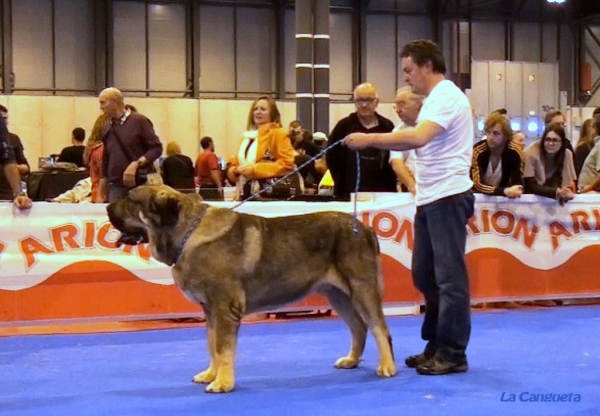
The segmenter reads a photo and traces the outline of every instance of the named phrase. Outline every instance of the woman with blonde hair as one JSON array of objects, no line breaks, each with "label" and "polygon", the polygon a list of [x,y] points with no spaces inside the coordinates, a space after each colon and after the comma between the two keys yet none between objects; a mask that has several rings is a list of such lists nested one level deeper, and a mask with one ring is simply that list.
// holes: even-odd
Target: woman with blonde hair
[{"label": "woman with blonde hair", "polygon": [[192,193],[196,191],[195,186],[193,162],[188,156],[182,154],[181,147],[179,143],[175,141],[170,141],[166,147],[166,157],[162,164],[162,177],[165,184],[183,193]]},{"label": "woman with blonde hair", "polygon": [[280,114],[275,101],[271,97],[263,95],[255,99],[250,108],[247,124],[247,130],[235,156],[228,162],[227,173],[228,180],[238,186],[238,195],[242,194],[244,200],[257,190],[251,185],[265,180],[282,177],[294,169],[294,151],[286,129],[282,128]]},{"label": "woman with blonde hair", "polygon": [[102,203],[106,202],[105,198],[99,194],[99,185],[102,174],[102,163],[104,147],[102,140],[104,135],[109,127],[110,121],[103,113],[96,120],[93,127],[85,148],[83,156],[84,162],[84,166],[89,169],[91,184],[91,194],[93,203]]}]

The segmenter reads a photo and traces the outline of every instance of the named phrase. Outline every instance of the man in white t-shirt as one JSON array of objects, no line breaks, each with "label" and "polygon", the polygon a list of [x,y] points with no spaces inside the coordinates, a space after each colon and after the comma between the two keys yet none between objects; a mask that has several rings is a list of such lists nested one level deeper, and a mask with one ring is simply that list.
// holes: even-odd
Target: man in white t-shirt
[{"label": "man in white t-shirt", "polygon": [[[402,122],[394,128],[394,132],[402,129],[415,127],[418,119],[419,112],[423,104],[424,96],[414,93],[410,87],[406,86],[399,89],[396,93],[394,109]],[[414,150],[409,150],[405,151],[390,151],[390,163],[401,185],[405,186],[413,195],[416,193],[415,168],[415,159],[416,155]]]},{"label": "man in white t-shirt", "polygon": [[419,374],[436,375],[468,371],[468,365],[465,353],[470,336],[470,298],[468,276],[465,259],[466,224],[474,212],[474,198],[469,171],[471,166],[473,134],[472,111],[467,97],[455,84],[445,78],[445,64],[442,50],[433,42],[421,40],[407,43],[400,53],[405,80],[415,93],[426,96],[415,127],[386,134],[353,133],[344,138],[346,145],[354,149],[370,147],[402,151],[416,149],[416,177],[417,187],[416,200],[417,210],[414,221],[414,239],[412,259],[412,272],[415,285],[424,294],[426,309],[421,335],[427,344],[423,353],[408,357],[405,361],[406,365],[416,369]]}]

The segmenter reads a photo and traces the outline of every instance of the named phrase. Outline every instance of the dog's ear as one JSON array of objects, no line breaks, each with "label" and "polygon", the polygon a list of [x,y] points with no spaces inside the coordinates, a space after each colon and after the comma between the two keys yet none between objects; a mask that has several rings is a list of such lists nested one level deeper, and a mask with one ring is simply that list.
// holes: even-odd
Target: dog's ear
[{"label": "dog's ear", "polygon": [[160,225],[172,226],[177,222],[180,209],[180,201],[174,196],[164,192],[158,194],[151,199],[150,204],[150,212],[154,213],[160,218]]}]

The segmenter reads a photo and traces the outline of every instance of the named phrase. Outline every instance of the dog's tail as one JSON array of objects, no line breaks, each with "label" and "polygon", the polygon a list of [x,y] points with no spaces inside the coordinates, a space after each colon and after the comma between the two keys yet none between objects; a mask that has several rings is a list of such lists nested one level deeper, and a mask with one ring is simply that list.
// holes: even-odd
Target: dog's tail
[{"label": "dog's tail", "polygon": [[380,254],[381,254],[379,241],[377,235],[375,231],[372,227],[366,226],[366,230],[369,241],[369,244],[374,252],[377,258],[377,268],[378,280],[379,292],[382,297],[383,293],[384,285],[383,276],[381,268],[381,261]]}]

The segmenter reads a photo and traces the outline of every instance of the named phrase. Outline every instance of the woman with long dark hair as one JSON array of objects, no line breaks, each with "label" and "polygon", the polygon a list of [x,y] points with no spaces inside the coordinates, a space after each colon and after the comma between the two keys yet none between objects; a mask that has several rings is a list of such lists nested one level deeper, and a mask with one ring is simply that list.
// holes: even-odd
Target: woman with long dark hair
[{"label": "woman with long dark hair", "polygon": [[579,176],[583,167],[585,161],[590,152],[595,145],[594,140],[595,137],[593,137],[591,131],[592,119],[586,119],[582,125],[580,131],[580,137],[575,150],[574,161],[575,159],[575,168],[577,176]]},{"label": "woman with long dark hair", "polygon": [[572,152],[566,146],[567,141],[564,129],[560,124],[552,123],[546,126],[541,139],[531,144],[525,151],[525,162],[524,175],[525,192],[556,199],[562,203],[573,199],[575,194],[575,184],[576,176]]}]

